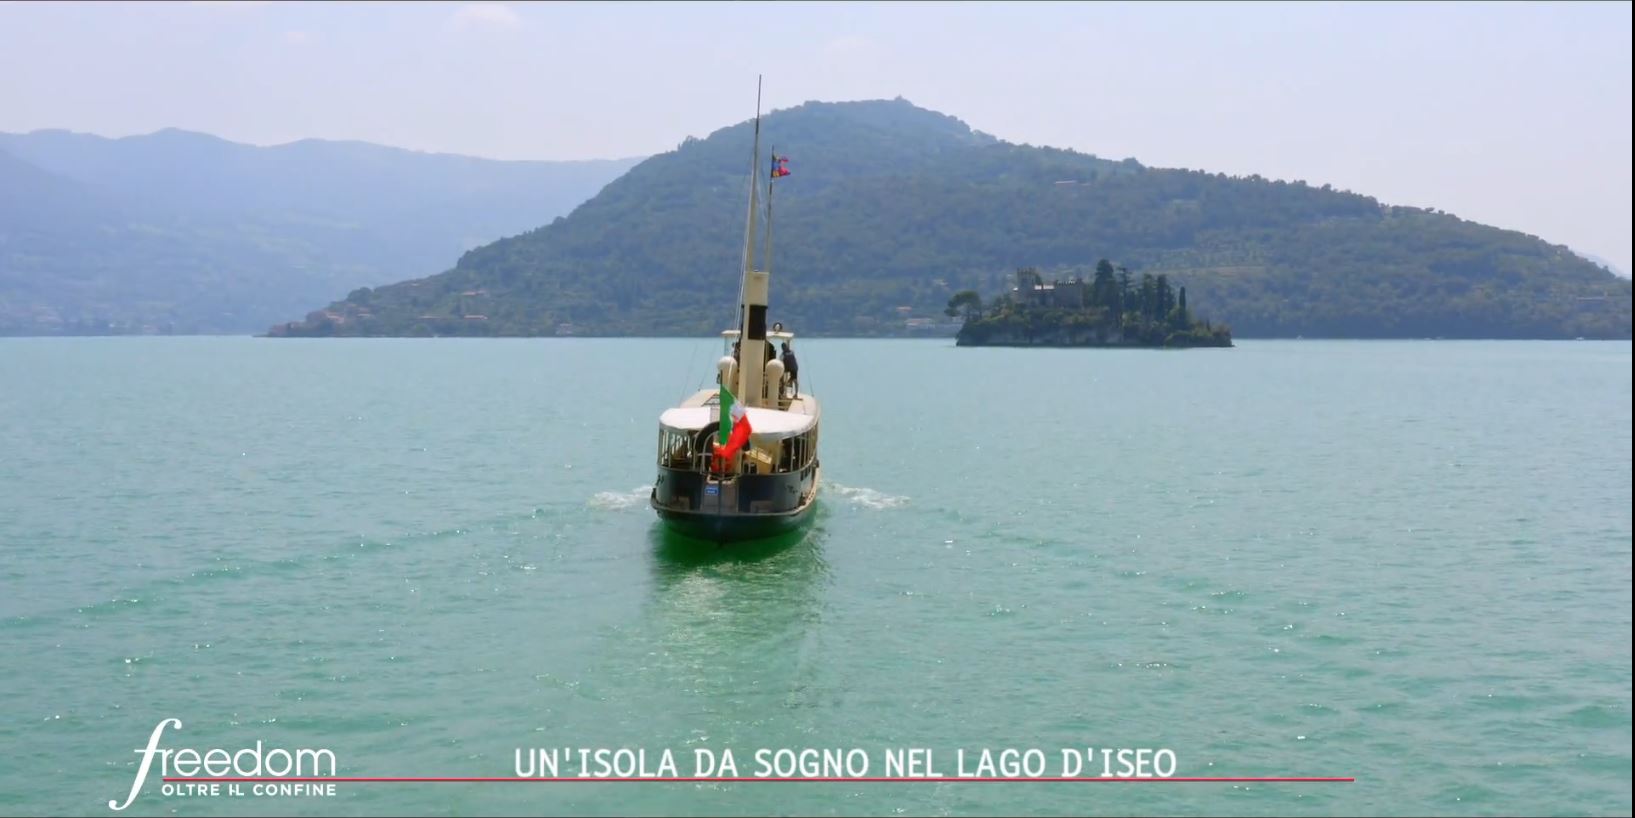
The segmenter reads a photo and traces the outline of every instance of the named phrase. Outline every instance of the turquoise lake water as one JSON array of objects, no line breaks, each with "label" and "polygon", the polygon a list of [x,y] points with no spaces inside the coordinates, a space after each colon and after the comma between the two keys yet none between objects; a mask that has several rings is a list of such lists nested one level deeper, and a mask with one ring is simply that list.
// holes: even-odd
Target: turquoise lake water
[{"label": "turquoise lake water", "polygon": [[164,746],[328,748],[345,776],[512,776],[517,747],[672,748],[688,769],[694,748],[752,753],[756,748],[866,748],[925,747],[949,773],[959,748],[1169,747],[1181,776],[1344,776],[1351,784],[819,783],[341,784],[335,798],[185,798],[163,794],[155,773],[127,814],[810,813],[1559,814],[1631,812],[1631,345],[1627,343],[1241,341],[1238,349],[1179,351],[955,349],[949,341],[800,340],[803,381],[824,401],[824,492],[816,521],[800,536],[755,549],[701,549],[665,536],[647,505],[659,412],[708,378],[720,345],[707,340],[276,341],[241,338],[0,339],[0,814],[104,814],[130,790],[142,747],[161,718],[183,720]]}]

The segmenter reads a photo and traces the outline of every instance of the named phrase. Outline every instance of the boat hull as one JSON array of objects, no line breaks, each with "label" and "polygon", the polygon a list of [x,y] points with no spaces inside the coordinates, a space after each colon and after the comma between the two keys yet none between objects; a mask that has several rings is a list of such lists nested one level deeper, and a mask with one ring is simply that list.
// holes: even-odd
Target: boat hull
[{"label": "boat hull", "polygon": [[745,541],[774,537],[797,529],[809,521],[816,499],[794,512],[758,514],[713,514],[705,512],[679,511],[655,507],[660,519],[673,530],[683,535],[697,539],[719,542]]},{"label": "boat hull", "polygon": [[769,475],[744,475],[728,481],[719,481],[706,474],[677,469],[661,469],[649,503],[660,518],[674,530],[687,536],[720,542],[771,537],[797,528],[807,521],[816,503],[820,472],[815,460],[808,468],[798,472]]}]

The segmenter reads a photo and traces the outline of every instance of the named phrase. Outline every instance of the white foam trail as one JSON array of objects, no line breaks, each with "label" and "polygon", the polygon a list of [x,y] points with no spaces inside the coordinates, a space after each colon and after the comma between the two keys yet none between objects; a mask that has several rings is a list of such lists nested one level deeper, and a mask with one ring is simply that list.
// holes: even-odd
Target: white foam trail
[{"label": "white foam trail", "polygon": [[622,511],[642,506],[646,504],[653,486],[648,485],[638,487],[628,492],[617,492],[607,491],[599,492],[590,499],[587,504],[591,508],[610,511]]},{"label": "white foam trail", "polygon": [[890,495],[871,488],[846,486],[831,481],[827,483],[827,488],[857,506],[878,510],[904,507],[910,498],[903,496]]}]

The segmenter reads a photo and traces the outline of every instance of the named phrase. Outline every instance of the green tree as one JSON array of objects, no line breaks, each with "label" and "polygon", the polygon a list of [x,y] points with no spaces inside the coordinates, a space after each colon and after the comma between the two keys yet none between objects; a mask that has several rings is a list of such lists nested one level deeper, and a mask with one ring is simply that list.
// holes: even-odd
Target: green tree
[{"label": "green tree", "polygon": [[974,290],[966,289],[956,293],[951,297],[944,313],[952,318],[963,313],[966,322],[981,319],[982,307],[980,295]]},{"label": "green tree", "polygon": [[1113,307],[1117,301],[1117,284],[1114,278],[1114,267],[1105,257],[1097,263],[1093,280],[1090,290],[1090,300],[1092,305],[1099,306]]},{"label": "green tree", "polygon": [[1156,313],[1157,301],[1157,291],[1155,279],[1151,274],[1144,273],[1141,278],[1138,295],[1138,300],[1142,318],[1149,321],[1153,319]]}]

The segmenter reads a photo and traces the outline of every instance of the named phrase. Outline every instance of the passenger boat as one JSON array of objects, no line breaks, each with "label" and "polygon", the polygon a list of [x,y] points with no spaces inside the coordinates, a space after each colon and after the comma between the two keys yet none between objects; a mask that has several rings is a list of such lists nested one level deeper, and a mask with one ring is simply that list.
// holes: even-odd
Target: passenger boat
[{"label": "passenger boat", "polygon": [[[772,189],[777,178],[788,175],[786,160],[773,153],[765,183],[765,232],[761,266],[757,268],[758,216],[762,183],[759,150],[760,118],[758,89],[737,326],[722,332],[723,355],[716,363],[716,387],[702,389],[660,415],[656,480],[649,501],[661,519],[684,535],[724,542],[773,536],[800,526],[813,511],[820,488],[819,437],[820,411],[817,399],[799,389],[796,359],[779,355],[773,344],[792,353],[794,335],[778,322],[768,329],[772,235]],[[794,365],[795,372],[786,371],[785,359]]]}]

